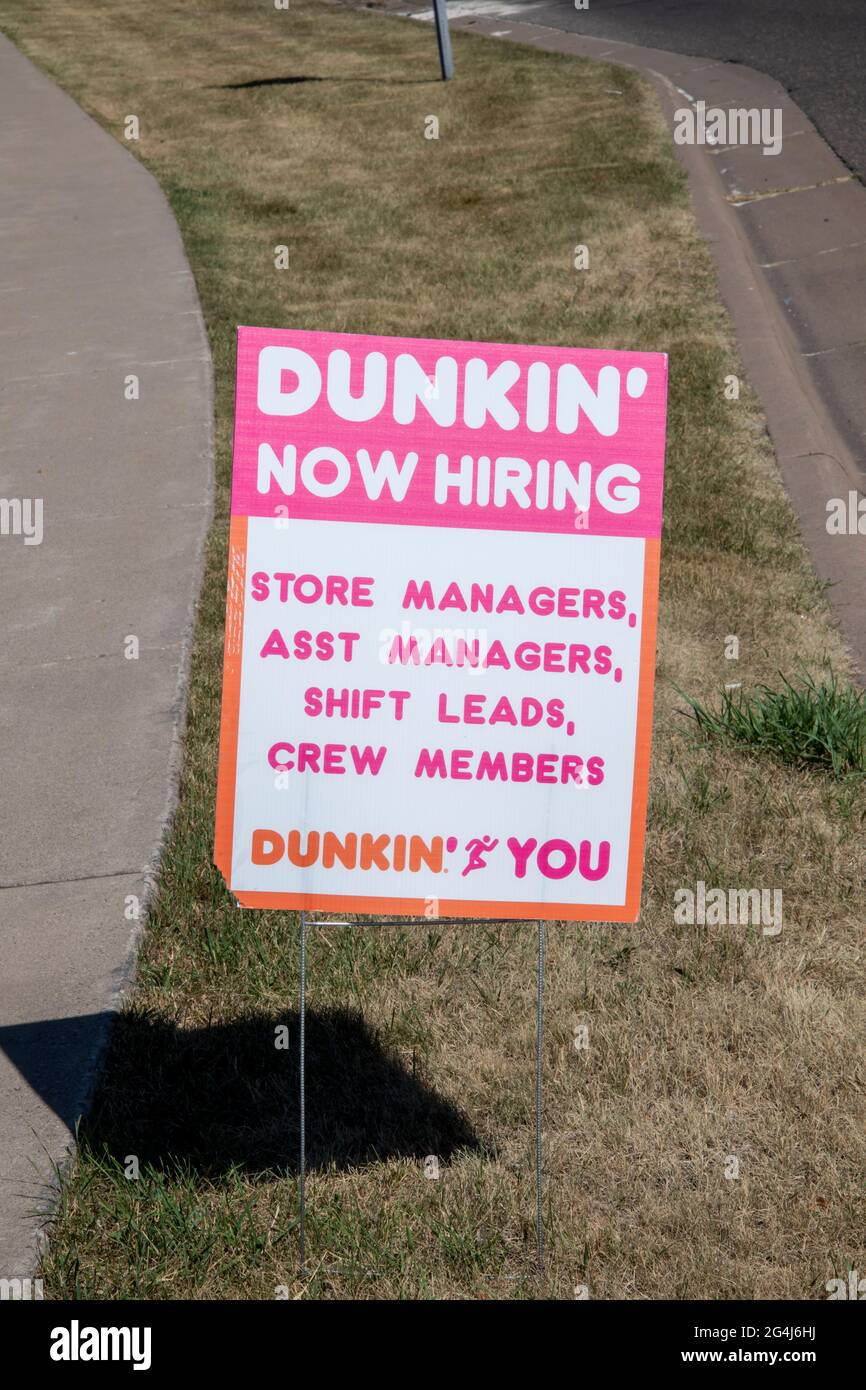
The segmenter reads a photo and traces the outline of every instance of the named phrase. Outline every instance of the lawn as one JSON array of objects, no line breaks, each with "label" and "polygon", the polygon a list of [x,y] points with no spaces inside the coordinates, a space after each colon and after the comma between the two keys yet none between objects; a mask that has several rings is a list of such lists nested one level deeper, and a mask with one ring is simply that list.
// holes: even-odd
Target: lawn
[{"label": "lawn", "polygon": [[[42,1273],[47,1298],[574,1298],[752,1299],[824,1297],[825,1281],[866,1265],[861,1202],[866,1155],[862,905],[866,860],[863,779],[785,763],[748,745],[703,738],[681,694],[712,704],[730,682],[781,689],[780,673],[849,676],[849,661],[798,537],[757,404],[744,380],[708,256],[651,89],[629,71],[455,33],[456,81],[441,85],[431,27],[310,0],[277,11],[268,0],[64,0],[1,0],[0,26],[122,142],[126,115],[138,115],[141,139],[128,147],[159,179],[176,214],[199,289],[214,358],[218,488],[192,668],[181,793],[131,990],[75,1161],[66,1175]],[[222,652],[235,325],[240,324],[664,351],[670,354],[670,414],[654,748],[642,921],[637,927],[556,924],[548,929],[545,1052],[546,1279],[534,1278],[533,1087],[535,932],[519,924],[315,927],[309,931],[309,1125],[307,1276],[298,1277],[296,1066],[299,928],[293,915],[236,909],[211,861]],[[676,921],[675,893],[698,886],[782,890],[783,931]],[[588,247],[589,268],[575,269],[575,246]],[[438,1179],[423,1174],[428,1154],[439,1158]],[[742,381],[736,401],[724,389],[731,373]]]}]

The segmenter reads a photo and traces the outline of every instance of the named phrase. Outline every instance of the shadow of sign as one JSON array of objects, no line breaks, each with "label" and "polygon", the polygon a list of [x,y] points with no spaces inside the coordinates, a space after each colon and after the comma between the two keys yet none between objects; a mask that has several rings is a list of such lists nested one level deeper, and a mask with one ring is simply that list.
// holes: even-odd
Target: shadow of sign
[{"label": "shadow of sign", "polygon": [[[289,1012],[277,1015],[257,1014],[209,1027],[185,1028],[143,1013],[120,1014],[115,1021],[101,1078],[79,1130],[79,1142],[123,1162],[135,1154],[142,1168],[171,1169],[181,1165],[210,1178],[235,1168],[263,1176],[297,1171],[299,1141],[298,1014]],[[341,1009],[306,1013],[307,1167],[347,1169],[390,1158],[422,1159],[432,1153],[445,1162],[457,1151],[483,1149],[466,1116],[385,1046],[357,1012]],[[109,1015],[94,1015],[87,1019],[59,1019],[0,1029],[0,1045],[35,1091],[73,1128],[80,1114],[46,1058],[64,1057],[63,1071],[68,1078],[75,1051],[90,1032],[87,1054]]]}]

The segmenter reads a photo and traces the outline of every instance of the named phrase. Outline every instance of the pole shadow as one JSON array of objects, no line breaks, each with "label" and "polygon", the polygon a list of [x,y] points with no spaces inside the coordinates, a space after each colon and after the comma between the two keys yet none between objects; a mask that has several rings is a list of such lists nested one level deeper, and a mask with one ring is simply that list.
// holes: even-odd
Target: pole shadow
[{"label": "pole shadow", "polygon": [[261,78],[215,85],[210,90],[238,91],[277,86],[291,86],[312,83],[327,83],[368,84],[390,86],[440,84],[439,79],[433,77],[399,78],[351,77],[304,75],[290,75]]},{"label": "pole shadow", "polygon": [[[142,1166],[171,1171],[182,1165],[211,1180],[232,1169],[263,1176],[297,1172],[299,1157],[299,1021],[297,1013],[254,1014],[223,1024],[186,1029],[147,1014],[129,1012],[115,1017],[101,1075],[79,1129],[79,1143],[123,1162],[134,1153]],[[445,1162],[457,1152],[484,1148],[464,1113],[427,1083],[373,1032],[358,1012],[344,1009],[306,1010],[306,1146],[308,1170],[333,1167],[344,1170],[391,1158],[422,1159],[432,1153]],[[61,1019],[0,1028],[0,1045],[28,1082],[72,1129],[80,1117],[80,1100],[70,1082],[82,1044],[91,1057],[94,1037],[105,1035],[107,1013],[84,1019]],[[51,1061],[63,1056],[61,1076]]]}]

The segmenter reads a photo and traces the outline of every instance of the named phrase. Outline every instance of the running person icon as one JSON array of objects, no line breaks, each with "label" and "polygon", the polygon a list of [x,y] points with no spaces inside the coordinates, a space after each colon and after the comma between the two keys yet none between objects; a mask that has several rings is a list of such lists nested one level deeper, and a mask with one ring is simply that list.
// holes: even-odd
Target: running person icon
[{"label": "running person icon", "polygon": [[469,872],[486,867],[486,858],[499,843],[498,839],[494,840],[489,835],[482,838],[476,837],[467,842],[465,847],[469,852],[469,859],[460,876],[465,877]]}]

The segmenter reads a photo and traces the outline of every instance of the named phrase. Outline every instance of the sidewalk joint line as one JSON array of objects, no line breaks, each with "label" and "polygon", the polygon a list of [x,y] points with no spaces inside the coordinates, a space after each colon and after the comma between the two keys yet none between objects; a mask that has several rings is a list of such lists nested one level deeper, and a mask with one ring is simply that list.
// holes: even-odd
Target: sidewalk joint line
[{"label": "sidewalk joint line", "polygon": [[853,342],[837,344],[823,349],[800,353],[805,358],[813,358],[852,348],[861,347],[866,345],[866,340],[862,339]]},{"label": "sidewalk joint line", "polygon": [[121,877],[130,877],[145,878],[145,870],[138,868],[101,873],[44,880],[0,883],[0,891],[11,891],[46,886],[56,886],[68,883],[84,883]]},{"label": "sidewalk joint line", "polygon": [[[4,386],[23,382],[80,376],[82,371],[91,375],[108,372],[120,372],[125,367],[148,367],[158,365],[173,365],[186,362],[207,362],[207,355],[195,355],[168,359],[142,360],[134,359],[118,365],[112,364],[96,367],[83,362],[78,367],[68,371],[31,374],[15,378],[4,378]],[[15,336],[11,331],[9,337]]]},{"label": "sidewalk joint line", "polygon": [[836,253],[840,251],[857,248],[866,244],[866,238],[856,241],[829,248],[823,248],[799,257],[792,257],[769,263],[759,263],[759,268],[765,269],[774,268],[807,260]]},{"label": "sidewalk joint line", "polygon": [[[17,662],[0,662],[0,670],[13,669],[20,672],[29,671],[43,670],[74,663],[107,660],[128,660],[120,652],[103,652],[94,654],[74,655],[68,655],[56,660],[26,664]],[[140,654],[170,651],[183,647],[184,643],[180,642],[155,646],[139,647]]]}]

